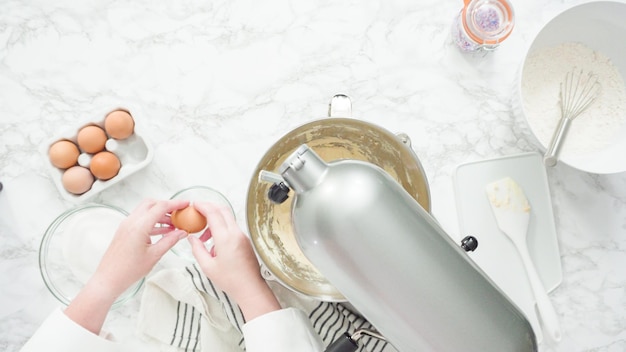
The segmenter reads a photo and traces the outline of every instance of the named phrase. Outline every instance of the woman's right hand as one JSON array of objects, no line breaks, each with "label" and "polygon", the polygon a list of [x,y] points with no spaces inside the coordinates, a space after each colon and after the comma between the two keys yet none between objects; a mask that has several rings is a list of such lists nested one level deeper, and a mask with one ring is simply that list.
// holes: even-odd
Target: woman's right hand
[{"label": "woman's right hand", "polygon": [[[242,231],[238,225],[230,209],[216,204],[196,202],[192,205],[207,218],[208,228],[200,238],[189,236],[188,238],[191,245],[193,254],[205,275],[238,303],[247,322],[258,316],[281,308],[273,293],[261,276],[259,264],[249,239]],[[202,243],[212,237],[214,241],[214,247],[209,250]]]}]

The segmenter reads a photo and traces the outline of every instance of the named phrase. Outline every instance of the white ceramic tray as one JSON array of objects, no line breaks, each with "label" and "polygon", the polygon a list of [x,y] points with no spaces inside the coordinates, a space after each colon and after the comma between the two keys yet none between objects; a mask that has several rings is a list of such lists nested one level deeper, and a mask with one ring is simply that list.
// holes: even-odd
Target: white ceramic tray
[{"label": "white ceramic tray", "polygon": [[[97,194],[114,185],[130,175],[143,168],[152,161],[154,152],[152,147],[142,132],[141,125],[143,118],[140,108],[129,104],[108,107],[106,108],[95,109],[92,115],[83,120],[78,121],[70,127],[55,135],[45,142],[40,147],[40,152],[44,158],[44,162],[54,183],[64,199],[77,203],[86,201]],[[120,160],[121,164],[120,170],[116,176],[108,180],[104,181],[96,179],[90,190],[82,194],[78,195],[73,194],[65,190],[62,183],[63,170],[57,168],[51,163],[48,155],[48,151],[51,144],[62,139],[67,139],[77,143],[76,137],[78,132],[82,127],[90,124],[94,124],[104,128],[104,119],[107,114],[116,110],[125,110],[129,112],[135,121],[134,134],[124,140],[117,141],[115,153]]]},{"label": "white ceramic tray", "polygon": [[531,207],[531,213],[527,241],[531,257],[544,286],[548,293],[559,286],[562,280],[562,269],[546,172],[541,155],[537,153],[527,153],[511,156],[463,164],[457,167],[454,177],[454,185],[461,237],[472,235],[478,239],[478,248],[469,255],[488,276],[510,297],[527,316],[540,342],[543,338],[535,309],[535,301],[525,273],[525,269],[515,247],[508,237],[499,230],[486,195],[485,186],[492,182],[508,176],[517,182],[523,190]]}]

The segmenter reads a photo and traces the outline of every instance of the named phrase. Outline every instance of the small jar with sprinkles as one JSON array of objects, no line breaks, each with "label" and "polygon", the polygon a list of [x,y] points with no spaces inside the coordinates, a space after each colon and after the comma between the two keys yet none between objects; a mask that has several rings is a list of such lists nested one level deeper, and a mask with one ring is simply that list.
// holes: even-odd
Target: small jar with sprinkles
[{"label": "small jar with sprinkles", "polygon": [[488,50],[494,50],[504,40],[508,37],[514,26],[514,15],[511,3],[507,0],[465,0],[465,7],[460,11],[453,24],[452,31],[453,40],[458,45],[461,50],[469,52]]}]

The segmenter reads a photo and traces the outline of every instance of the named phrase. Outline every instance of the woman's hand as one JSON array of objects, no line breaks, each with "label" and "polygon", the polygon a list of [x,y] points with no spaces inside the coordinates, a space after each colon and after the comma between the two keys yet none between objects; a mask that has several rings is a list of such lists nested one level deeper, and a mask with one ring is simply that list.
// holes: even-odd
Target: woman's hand
[{"label": "woman's hand", "polygon": [[[194,203],[194,207],[207,218],[208,229],[199,239],[192,236],[188,237],[192,247],[193,254],[205,274],[222,290],[235,300],[241,308],[245,318],[248,322],[258,316],[281,308],[275,296],[260,274],[260,267],[249,239],[238,226],[230,209],[209,203]],[[214,240],[214,247],[209,250],[201,242],[208,240],[211,236]]]},{"label": "woman's hand", "polygon": [[[112,295],[118,296],[133,284],[148,274],[161,257],[181,239],[188,235],[185,231],[174,228],[168,215],[175,210],[185,208],[190,202],[179,200],[160,201],[152,200],[144,200],[138,207],[134,209],[120,225],[112,241],[100,262],[93,279],[101,280],[111,291]],[[156,243],[152,244],[151,237],[155,235],[163,235]],[[160,224],[159,228],[154,226]]]},{"label": "woman's hand", "polygon": [[[102,259],[96,271],[82,290],[65,310],[65,314],[80,325],[93,332],[98,334],[111,306],[120,295],[133,284],[148,274],[161,257],[181,239],[187,236],[186,231],[175,229],[171,224],[169,215],[172,211],[186,207],[190,202],[181,200],[158,201],[152,200],[145,200],[122,221]],[[155,235],[163,235],[154,245],[150,238]]]}]

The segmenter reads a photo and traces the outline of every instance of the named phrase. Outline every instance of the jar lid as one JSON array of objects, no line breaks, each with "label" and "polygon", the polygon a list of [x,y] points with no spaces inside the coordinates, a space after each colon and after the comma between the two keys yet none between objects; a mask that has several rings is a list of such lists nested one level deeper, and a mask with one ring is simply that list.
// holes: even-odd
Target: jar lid
[{"label": "jar lid", "polygon": [[463,10],[462,16],[464,28],[470,38],[479,44],[496,45],[506,39],[510,34],[514,26],[514,14],[512,6],[510,2],[506,0],[473,0]]}]

